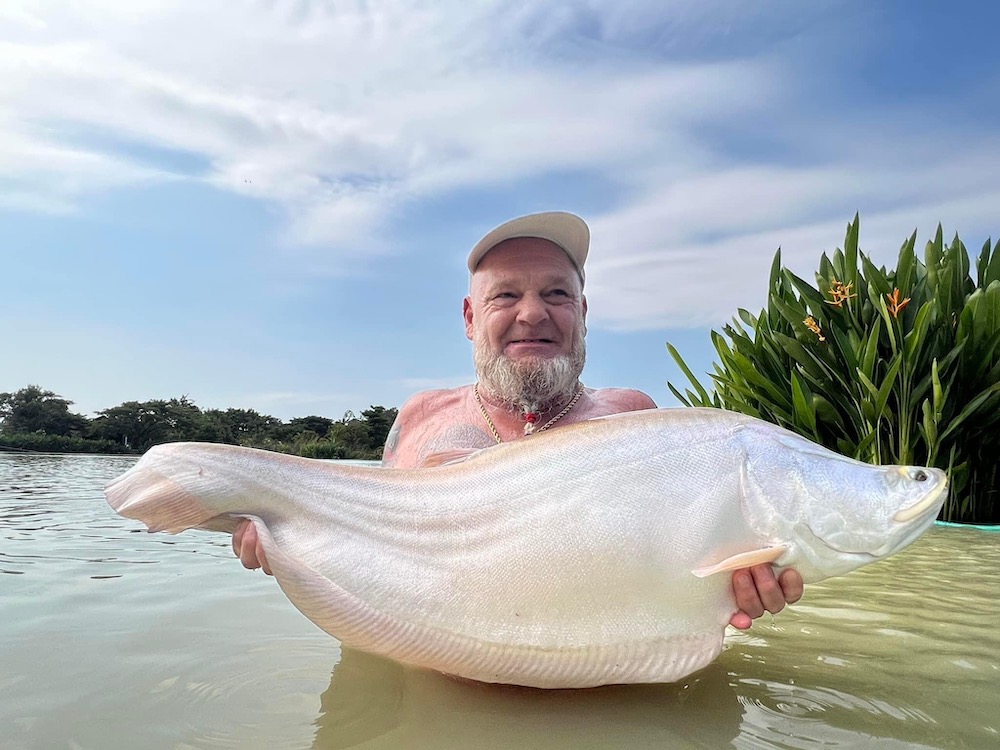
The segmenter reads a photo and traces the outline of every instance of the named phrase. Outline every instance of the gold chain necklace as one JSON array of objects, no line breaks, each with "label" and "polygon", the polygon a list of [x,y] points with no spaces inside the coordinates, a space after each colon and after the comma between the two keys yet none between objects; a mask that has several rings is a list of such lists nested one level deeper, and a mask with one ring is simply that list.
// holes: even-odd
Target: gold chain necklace
[{"label": "gold chain necklace", "polygon": [[[528,435],[546,430],[569,412],[575,405],[581,397],[584,391],[584,387],[581,383],[575,395],[561,411],[542,426],[535,430],[533,424],[538,415],[532,413],[526,414],[525,435]],[[474,395],[482,415],[488,426],[497,444],[501,444],[502,440],[494,423],[486,410],[478,390],[478,382],[473,387]],[[535,419],[528,419],[533,416]]]}]

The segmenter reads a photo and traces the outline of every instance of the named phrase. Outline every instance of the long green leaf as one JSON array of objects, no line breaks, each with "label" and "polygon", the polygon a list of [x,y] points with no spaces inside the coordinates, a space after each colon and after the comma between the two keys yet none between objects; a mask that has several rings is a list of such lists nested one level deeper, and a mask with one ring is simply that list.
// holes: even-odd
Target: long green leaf
[{"label": "long green leaf", "polygon": [[910,291],[913,286],[916,260],[914,249],[916,238],[916,230],[902,245],[899,252],[895,276],[895,286],[901,290],[904,297],[911,296]]},{"label": "long green leaf", "polygon": [[794,411],[799,424],[807,428],[812,437],[818,438],[816,423],[816,415],[812,405],[812,393],[797,372],[791,371],[793,403]]},{"label": "long green leaf", "polygon": [[[820,364],[816,357],[798,340],[780,333],[774,333],[774,339],[780,346],[787,356],[814,377],[825,377],[829,374]],[[817,340],[815,346],[823,346]]]},{"label": "long green leaf", "polygon": [[777,291],[781,280],[782,269],[781,264],[781,248],[779,247],[775,253],[770,270],[768,288],[773,291]]},{"label": "long green leaf", "polygon": [[804,280],[789,271],[785,271],[785,277],[804,300],[817,311],[825,309],[827,301],[824,297],[821,291],[814,287]]},{"label": "long green leaf", "polygon": [[872,403],[878,399],[879,389],[869,377],[859,369],[856,371],[860,381],[865,389],[870,393]]},{"label": "long green leaf", "polygon": [[[987,287],[994,282],[1000,282],[1000,239],[993,247],[992,255],[986,265],[985,271],[981,276],[979,283],[979,287]],[[984,247],[985,252],[989,250],[989,240],[987,240]]]},{"label": "long green leaf", "polygon": [[1000,391],[1000,382],[990,386],[969,402],[956,417],[952,419],[950,424],[940,437],[942,441],[951,436],[962,424],[967,419],[976,412],[983,403],[992,395]]},{"label": "long green leaf", "polygon": [[694,375],[685,362],[676,348],[668,342],[666,345],[669,352],[675,362],[685,375],[696,390],[702,402],[710,400],[709,394]]},{"label": "long green leaf", "polygon": [[858,286],[858,241],[860,225],[860,221],[859,214],[856,213],[853,221],[848,225],[844,249],[844,273],[845,277],[842,281],[846,284],[853,284],[856,290]]},{"label": "long green leaf", "polygon": [[828,399],[821,395],[813,393],[813,409],[817,418],[817,422],[823,422],[829,425],[837,427],[841,432],[845,432],[846,426],[840,412]]},{"label": "long green leaf", "polygon": [[919,349],[926,341],[929,329],[936,316],[936,305],[932,302],[923,305],[919,308],[912,328],[904,337],[904,355],[909,363],[915,363],[919,354]]},{"label": "long green leaf", "polygon": [[756,329],[758,320],[747,310],[741,308],[737,310],[739,318],[751,329]]},{"label": "long green leaf", "polygon": [[877,430],[870,430],[858,443],[855,450],[854,457],[868,462],[878,464],[882,463],[881,458],[877,451],[872,449],[872,446],[878,436]]},{"label": "long green leaf", "polygon": [[931,364],[931,370],[922,376],[912,388],[911,393],[911,398],[917,400],[924,398],[933,386],[934,368],[939,373],[938,380],[942,385],[944,391],[948,391],[948,385],[955,380],[958,374],[958,368],[954,366],[956,360],[961,354],[963,345],[960,345],[940,359],[933,358]]},{"label": "long green leaf", "polygon": [[938,436],[937,422],[933,413],[933,409],[929,400],[925,398],[922,403],[922,434],[924,438],[927,449],[929,463],[933,463],[937,453],[939,443]]},{"label": "long green leaf", "polygon": [[896,357],[889,366],[883,381],[878,391],[875,403],[875,413],[880,417],[885,416],[885,411],[888,400],[896,381],[901,366],[903,361],[902,357]]},{"label": "long green leaf", "polygon": [[876,359],[878,356],[881,320],[876,319],[872,329],[868,334],[862,357],[858,365],[868,378],[873,378]]},{"label": "long green leaf", "polygon": [[828,340],[832,340],[840,361],[844,364],[844,368],[848,373],[852,373],[859,365],[859,354],[858,349],[851,340],[851,333],[841,331],[838,327],[834,327],[827,332],[829,333]]},{"label": "long green leaf", "polygon": [[803,326],[803,322],[808,316],[806,311],[799,303],[790,303],[778,297],[772,297],[770,301],[780,313],[783,318],[795,329],[801,330]]},{"label": "long green leaf", "polygon": [[878,309],[882,317],[886,324],[886,330],[893,356],[898,355],[898,347],[896,337],[895,329],[893,325],[893,319],[888,309],[884,298],[879,297],[878,300]]},{"label": "long green leaf", "polygon": [[[676,387],[668,381],[667,386],[676,399],[682,404],[687,407],[699,406],[703,406],[703,404],[699,403],[697,399],[691,399],[680,393]],[[688,390],[688,396],[694,395]]]},{"label": "long green leaf", "polygon": [[937,294],[938,290],[938,276],[944,252],[943,245],[943,232],[942,227],[939,223],[934,240],[928,242],[925,249],[925,262],[927,274],[927,283],[930,290],[931,294]]},{"label": "long green leaf", "polygon": [[892,288],[884,272],[876,267],[864,253],[860,253],[860,256],[865,279],[869,286],[869,295],[876,294],[880,296],[891,293]]}]

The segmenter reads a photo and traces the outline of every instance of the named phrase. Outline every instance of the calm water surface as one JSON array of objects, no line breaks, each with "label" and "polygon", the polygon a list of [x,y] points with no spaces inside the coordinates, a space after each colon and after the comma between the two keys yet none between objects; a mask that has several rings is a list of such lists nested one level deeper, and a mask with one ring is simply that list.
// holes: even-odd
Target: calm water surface
[{"label": "calm water surface", "polygon": [[119,748],[795,748],[1000,748],[1000,533],[937,527],[901,555],[838,579],[810,586],[799,606],[758,623],[747,634],[732,632],[720,660],[681,684],[548,692],[463,683],[345,649],[298,613],[269,577],[245,571],[232,556],[227,536],[202,532],[154,536],[108,509],[100,488],[136,460],[120,457],[0,454],[0,748],[112,750]]}]

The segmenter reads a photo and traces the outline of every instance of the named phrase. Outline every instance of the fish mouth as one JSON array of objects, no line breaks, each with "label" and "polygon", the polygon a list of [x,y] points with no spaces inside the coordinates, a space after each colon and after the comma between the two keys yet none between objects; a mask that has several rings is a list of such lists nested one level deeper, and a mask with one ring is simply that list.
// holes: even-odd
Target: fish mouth
[{"label": "fish mouth", "polygon": [[948,485],[947,478],[938,470],[942,476],[938,487],[926,497],[909,507],[899,511],[893,516],[893,520],[898,523],[907,523],[921,516],[928,510],[939,503],[947,489]]}]

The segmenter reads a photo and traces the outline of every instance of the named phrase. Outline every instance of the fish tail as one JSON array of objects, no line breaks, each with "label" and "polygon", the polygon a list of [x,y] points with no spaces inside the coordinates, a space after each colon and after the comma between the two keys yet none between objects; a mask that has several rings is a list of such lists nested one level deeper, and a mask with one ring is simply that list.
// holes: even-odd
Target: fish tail
[{"label": "fish tail", "polygon": [[151,532],[163,531],[177,533],[191,528],[206,526],[207,522],[219,515],[218,509],[211,508],[201,499],[155,468],[147,467],[141,462],[105,486],[105,496],[110,506],[120,515],[143,522]]}]

